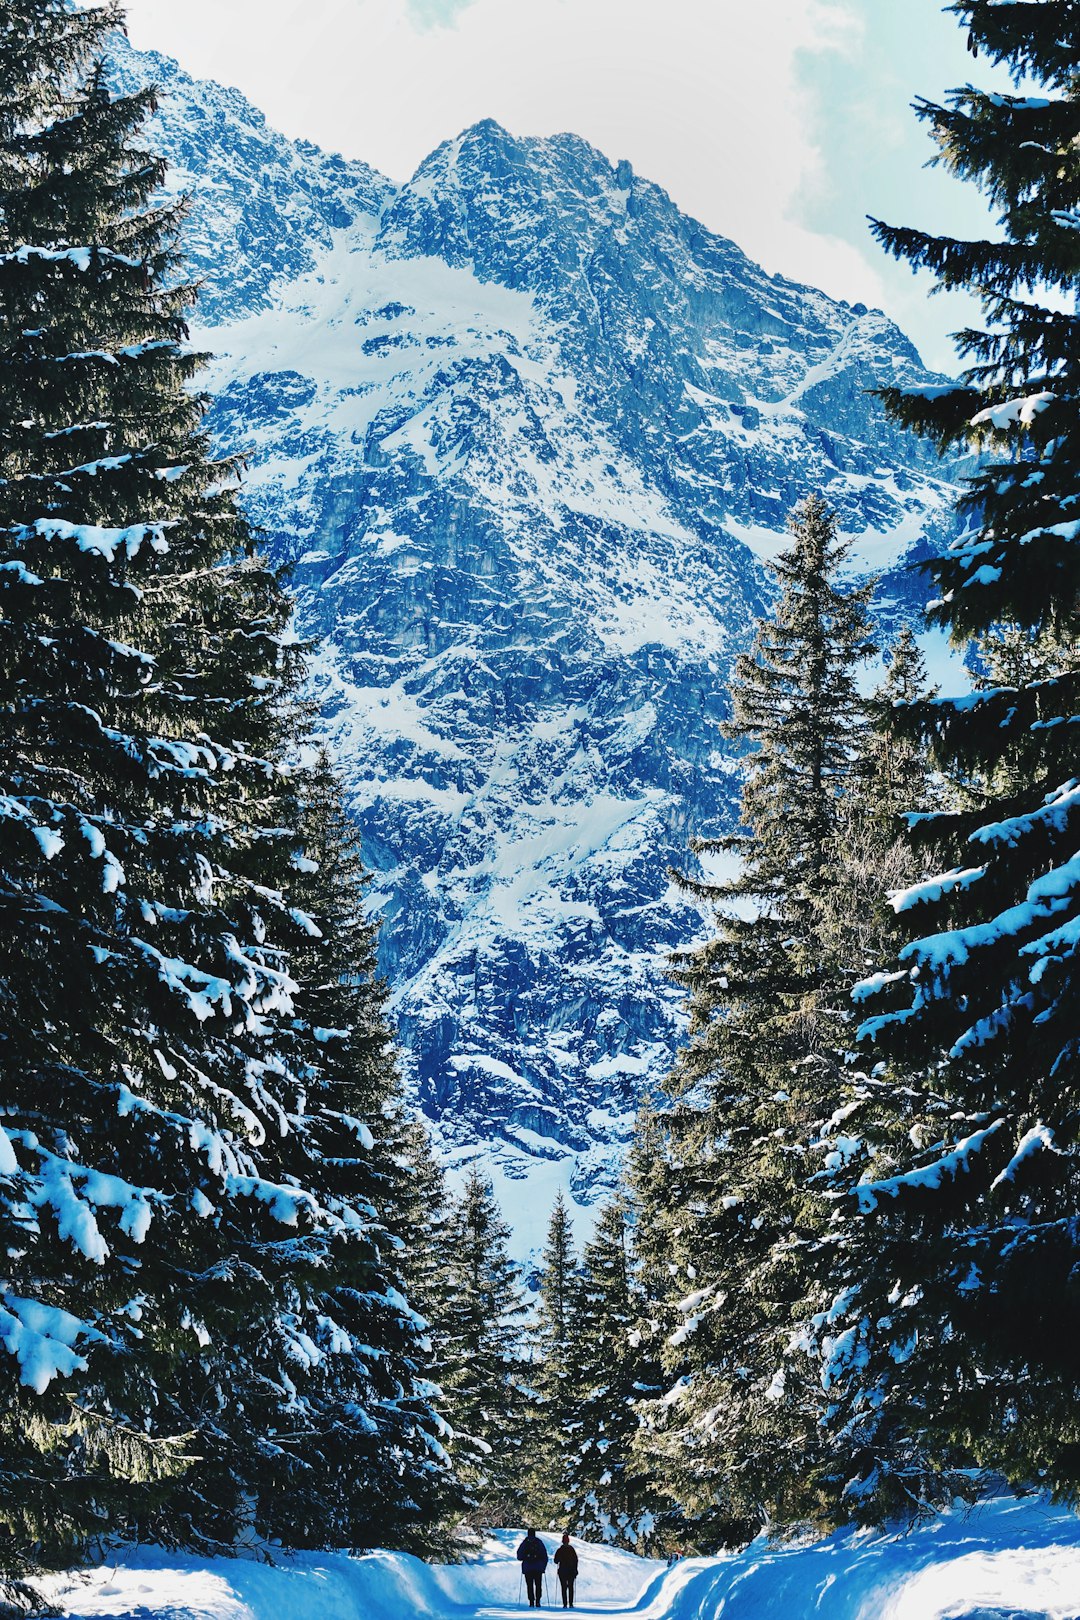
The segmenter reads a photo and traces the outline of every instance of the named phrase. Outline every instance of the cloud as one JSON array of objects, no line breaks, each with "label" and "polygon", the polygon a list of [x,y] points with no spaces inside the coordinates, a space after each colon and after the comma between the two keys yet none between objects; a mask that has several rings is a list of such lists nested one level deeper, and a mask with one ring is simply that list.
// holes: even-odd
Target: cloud
[{"label": "cloud", "polygon": [[491,116],[518,135],[581,134],[613,160],[628,158],[638,173],[663,185],[684,210],[736,242],[767,267],[853,300],[881,303],[880,261],[862,229],[815,216],[811,202],[829,191],[830,140],[847,120],[848,106],[814,90],[818,67],[858,55],[861,17],[881,0],[442,0],[228,0],[185,0],[128,0],[133,41],[173,52],[190,71],[237,85],[281,129],[365,160],[395,179],[406,179],[434,146],[480,119]]},{"label": "cloud", "polygon": [[471,4],[473,0],[407,0],[407,8],[410,15],[422,28],[451,26],[460,14]]}]

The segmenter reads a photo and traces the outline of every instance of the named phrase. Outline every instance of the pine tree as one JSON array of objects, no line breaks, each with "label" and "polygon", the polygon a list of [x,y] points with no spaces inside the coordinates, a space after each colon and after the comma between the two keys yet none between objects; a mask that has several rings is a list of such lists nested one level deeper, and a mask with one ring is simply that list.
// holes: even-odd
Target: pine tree
[{"label": "pine tree", "polygon": [[385,988],[377,975],[375,930],[362,912],[364,874],[357,833],[342,807],[338,787],[324,757],[298,775],[304,848],[293,896],[319,930],[290,959],[299,986],[295,1009],[321,1046],[321,1072],[313,1073],[301,1128],[293,1132],[298,1180],[320,1167],[319,1194],[343,1214],[361,1208],[369,1218],[328,1254],[305,1320],[299,1311],[294,1324],[303,1355],[315,1359],[301,1392],[307,1412],[275,1441],[257,1487],[260,1532],[290,1545],[406,1545],[418,1550],[441,1546],[442,1523],[453,1501],[440,1423],[431,1410],[431,1354],[424,1320],[408,1295],[406,1250],[425,1241],[428,1221],[402,1220],[402,1185],[416,1174],[418,1150],[402,1165],[399,1154],[413,1134],[404,1123],[400,1081],[384,1011]]},{"label": "pine tree", "polygon": [[[429,1326],[442,1319],[450,1289],[444,1261],[448,1242],[449,1201],[444,1176],[435,1158],[427,1126],[401,1099],[394,1099],[383,1112],[382,1129],[389,1151],[392,1173],[382,1192],[382,1207],[388,1228],[397,1246],[397,1264],[407,1299]],[[432,1375],[438,1379],[438,1359],[434,1350],[428,1354]]]},{"label": "pine tree", "polygon": [[683,1234],[694,1232],[704,1205],[695,1196],[698,1180],[695,1156],[703,1097],[692,1094],[672,1099],[648,1096],[640,1106],[624,1173],[623,1196],[632,1215],[637,1292],[633,1337],[644,1367],[643,1381],[655,1381],[655,1396],[641,1398],[637,1403],[638,1430],[633,1442],[637,1465],[653,1514],[652,1550],[655,1557],[714,1552],[718,1546],[749,1541],[757,1530],[756,1522],[724,1518],[719,1499],[712,1507],[708,1524],[693,1521],[681,1508],[672,1476],[680,1471],[656,1440],[666,1430],[667,1394],[680,1392],[690,1371],[681,1347],[686,1341],[684,1312],[678,1307],[698,1274]]},{"label": "pine tree", "polygon": [[868,707],[874,723],[863,751],[864,799],[867,811],[873,814],[887,836],[894,839],[901,830],[900,818],[911,812],[924,813],[932,793],[932,774],[928,753],[921,740],[896,730],[895,714],[937,696],[937,689],[930,686],[925,658],[910,627],[905,625],[886,652],[886,675],[875,690]]},{"label": "pine tree", "polygon": [[[692,1037],[669,1084],[677,1107],[652,1121],[668,1129],[666,1181],[678,1208],[678,1225],[667,1222],[674,1293],[683,1322],[667,1343],[667,1371],[679,1382],[646,1416],[673,1494],[704,1535],[721,1540],[748,1521],[802,1511],[801,1468],[818,1444],[818,1403],[805,1378],[795,1378],[790,1345],[811,1299],[818,1238],[829,1213],[814,1184],[820,1144],[843,1088],[842,1071],[849,1016],[838,982],[838,966],[823,940],[823,900],[835,882],[846,807],[856,787],[867,724],[856,686],[857,666],[871,654],[866,588],[845,589],[836,578],[845,551],[824,501],[814,497],[793,513],[791,547],[777,560],[781,591],[774,613],[760,624],[753,651],[736,666],[730,736],[751,747],[743,799],[744,833],[698,849],[739,857],[738,875],[726,882],[693,886],[720,911],[717,936],[681,962],[678,976],[689,987]],[[657,1214],[646,1206],[642,1225],[656,1227]]]},{"label": "pine tree", "polygon": [[[119,16],[111,5],[80,11],[60,0],[19,0],[0,11],[0,1170],[0,1344],[0,1576],[72,1560],[87,1539],[124,1531],[224,1547],[275,1524],[282,1459],[313,1469],[328,1409],[383,1480],[400,1474],[393,1510],[416,1514],[403,1496],[428,1480],[434,1424],[410,1372],[414,1326],[384,1269],[370,1172],[329,1107],[346,1065],[372,1057],[363,1031],[314,1023],[328,1005],[346,1012],[329,958],[306,994],[296,975],[326,934],[301,904],[306,857],[301,781],[289,767],[303,717],[294,698],[302,673],[282,585],[258,558],[236,504],[233,468],[214,460],[200,425],[206,401],[190,387],[203,362],[184,345],[191,292],[178,278],[175,210],[153,204],[163,167],[137,140],[152,94],[112,98],[92,57]],[[338,1534],[342,1511],[326,1489],[305,1494],[300,1531],[313,1544]],[[372,1288],[346,1329],[326,1311],[330,1277]],[[354,1494],[344,1512],[358,1541],[366,1507]],[[399,1450],[375,1463],[375,1430]],[[361,1343],[352,1328],[363,1320],[381,1335]]]},{"label": "pine tree", "polygon": [[541,1340],[545,1347],[545,1357],[551,1368],[552,1389],[556,1390],[565,1382],[567,1349],[572,1326],[574,1277],[577,1268],[572,1225],[565,1198],[560,1189],[553,1204],[540,1270],[540,1301]]},{"label": "pine tree", "polygon": [[865,706],[871,723],[861,737],[851,783],[839,812],[833,880],[820,895],[818,934],[846,1003],[846,987],[872,970],[896,941],[896,925],[885,895],[914,883],[923,873],[906,836],[908,815],[923,815],[940,806],[942,789],[922,740],[897,732],[894,718],[935,695],[928,683],[925,659],[910,627],[904,627],[886,654],[885,675]]},{"label": "pine tree", "polygon": [[539,1400],[532,1431],[536,1438],[531,1441],[533,1482],[529,1492],[529,1516],[542,1523],[555,1524],[561,1519],[566,1499],[566,1425],[576,1394],[572,1386],[570,1355],[576,1324],[576,1281],[577,1265],[570,1214],[561,1189],[552,1207],[547,1237],[540,1264],[538,1320],[532,1337],[534,1358],[531,1381]]},{"label": "pine tree", "polygon": [[571,1531],[585,1538],[624,1546],[644,1554],[652,1550],[656,1500],[634,1444],[639,1430],[638,1403],[659,1393],[658,1369],[647,1360],[639,1327],[640,1294],[627,1211],[622,1199],[615,1199],[602,1210],[593,1237],[584,1248],[580,1275],[574,1289],[563,1434],[566,1457],[566,1508]]},{"label": "pine tree", "polygon": [[470,1500],[472,1519],[476,1525],[519,1525],[528,1489],[528,1449],[533,1428],[531,1401],[524,1384],[522,1345],[526,1310],[518,1268],[507,1252],[510,1229],[500,1216],[491,1185],[475,1167],[467,1175],[459,1197],[453,1201],[447,1223],[443,1259],[447,1288],[445,1304],[435,1321],[436,1364],[444,1394],[444,1410],[452,1430],[451,1455]]},{"label": "pine tree", "polygon": [[[937,874],[894,900],[908,939],[894,967],[861,985],[865,1039],[876,1062],[888,1059],[856,1124],[864,1145],[847,1174],[846,1273],[820,1345],[841,1424],[861,1449],[854,1483],[881,1513],[947,1495],[971,1461],[1080,1497],[1080,1294],[1077,1290],[1078,1078],[1080,875],[1076,853],[1080,811],[1073,739],[1080,699],[1076,646],[1080,576],[1075,503],[1080,464],[1080,323],[1073,296],[1080,265],[1080,7],[1072,0],[1001,4],[957,0],[972,52],[1009,72],[1016,94],[965,86],[942,106],[920,102],[946,168],[979,186],[999,215],[999,239],[968,242],[878,223],[877,234],[889,251],[980,299],[986,326],[958,334],[967,369],[954,388],[885,396],[893,415],[943,445],[972,444],[983,454],[960,503],[968,527],[946,555],[929,566],[939,588],[931,620],[982,647],[986,675],[972,695],[915,705],[904,731],[927,738],[954,788],[955,804],[912,826],[920,854],[940,863]],[[907,1430],[907,1469],[882,1467],[881,1438]]]}]

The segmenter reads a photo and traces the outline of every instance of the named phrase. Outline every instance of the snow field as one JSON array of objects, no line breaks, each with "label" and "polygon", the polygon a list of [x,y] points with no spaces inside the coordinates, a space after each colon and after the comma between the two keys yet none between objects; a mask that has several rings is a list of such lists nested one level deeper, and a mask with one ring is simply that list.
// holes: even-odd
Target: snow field
[{"label": "snow field", "polygon": [[[848,1531],[808,1545],[771,1546],[761,1539],[741,1552],[717,1558],[681,1560],[671,1567],[616,1550],[575,1541],[581,1562],[576,1612],[583,1615],[625,1614],[639,1620],[1080,1620],[1080,1518],[1039,1498],[1009,1499],[996,1500],[973,1511],[944,1514],[905,1536]],[[479,1557],[457,1566],[430,1566],[406,1555],[378,1552],[364,1556],[303,1554],[274,1565],[236,1560],[203,1561],[151,1550],[118,1554],[116,1565],[49,1582],[48,1591],[67,1616],[103,1620],[344,1620],[504,1620],[527,1607],[519,1597],[520,1572],[514,1554],[521,1530],[490,1534]],[[548,1606],[558,1607],[557,1583],[548,1569]],[[552,1552],[559,1537],[554,1531],[541,1533]]]}]

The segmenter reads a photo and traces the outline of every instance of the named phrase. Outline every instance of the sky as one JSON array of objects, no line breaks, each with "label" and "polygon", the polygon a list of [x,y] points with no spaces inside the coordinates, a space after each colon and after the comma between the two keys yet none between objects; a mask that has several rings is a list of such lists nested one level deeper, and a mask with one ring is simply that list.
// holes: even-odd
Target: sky
[{"label": "sky", "polygon": [[768,270],[889,311],[937,369],[957,369],[948,333],[973,317],[962,296],[930,297],[931,281],[884,257],[867,230],[866,215],[958,233],[985,233],[989,223],[974,188],[926,166],[934,147],[909,108],[917,95],[933,99],[972,76],[987,83],[985,63],[973,64],[955,20],[941,13],[941,0],[184,0],[127,0],[131,42],[175,56],[188,72],[238,87],[281,131],[364,160],[396,180],[405,180],[437,144],[486,116],[520,136],[573,131],[666,189],[682,209],[735,242]]}]

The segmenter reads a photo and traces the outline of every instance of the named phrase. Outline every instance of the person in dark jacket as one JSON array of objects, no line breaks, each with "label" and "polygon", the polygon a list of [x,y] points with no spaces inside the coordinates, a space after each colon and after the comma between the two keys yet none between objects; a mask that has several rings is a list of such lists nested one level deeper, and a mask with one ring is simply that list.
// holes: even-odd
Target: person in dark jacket
[{"label": "person in dark jacket", "polygon": [[521,1563],[526,1585],[530,1607],[539,1607],[541,1603],[542,1582],[548,1561],[547,1549],[537,1536],[535,1529],[530,1528],[518,1547],[516,1556]]},{"label": "person in dark jacket", "polygon": [[564,1533],[561,1544],[554,1554],[554,1563],[557,1569],[562,1593],[563,1608],[574,1608],[574,1591],[578,1570],[578,1554],[570,1542],[569,1535]]}]

